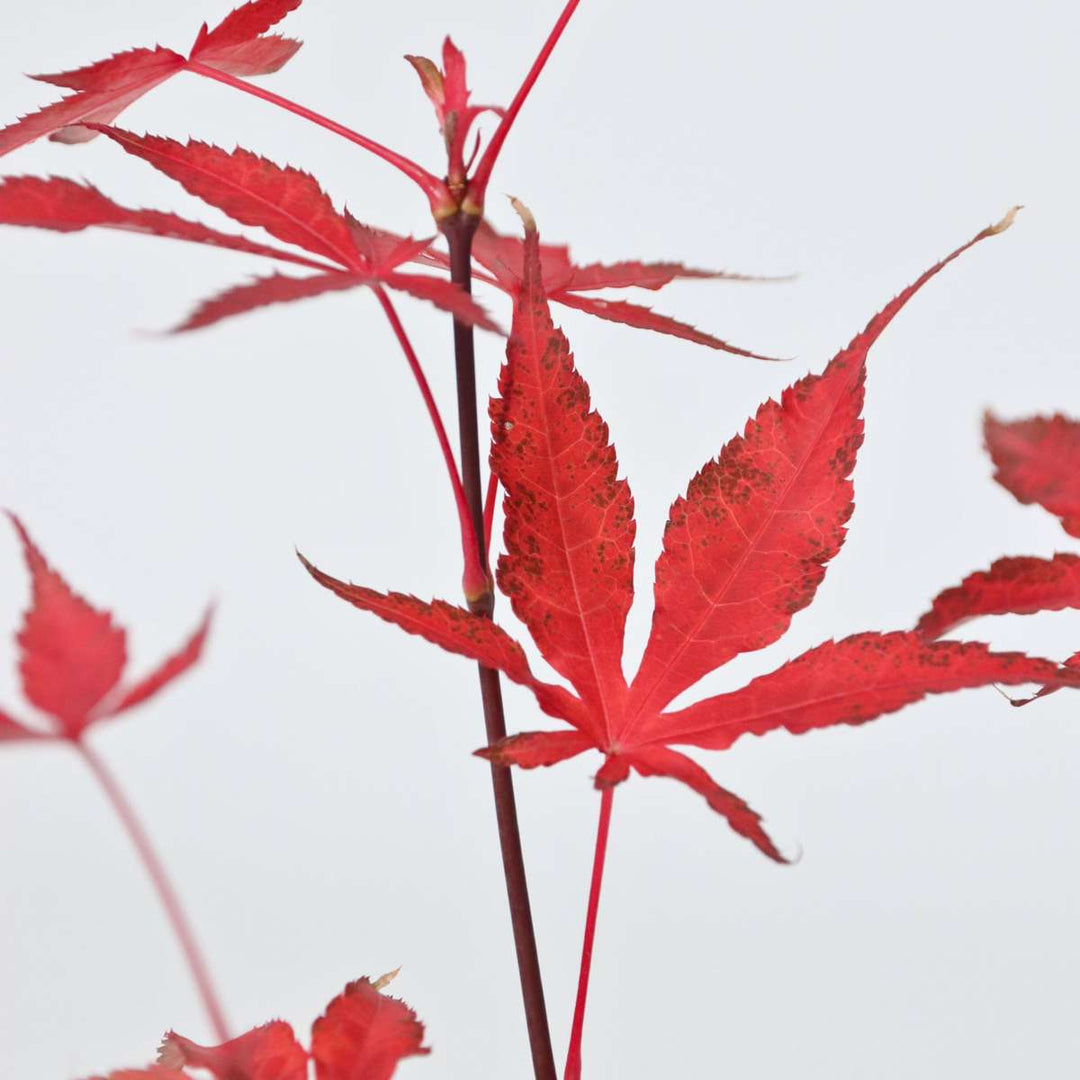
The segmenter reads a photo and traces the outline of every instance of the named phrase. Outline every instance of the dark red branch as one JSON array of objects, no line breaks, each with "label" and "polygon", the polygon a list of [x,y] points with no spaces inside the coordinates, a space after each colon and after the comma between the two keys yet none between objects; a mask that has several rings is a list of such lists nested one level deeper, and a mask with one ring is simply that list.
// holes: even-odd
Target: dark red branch
[{"label": "dark red branch", "polygon": [[[535,1078],[539,1080],[556,1080],[556,1075],[521,843],[512,778],[507,766],[491,765],[491,774],[500,845]],[[462,482],[479,547],[478,554],[486,567],[483,513],[484,495],[481,480],[473,328],[455,320],[453,333],[457,384]],[[460,213],[440,223],[450,249],[451,280],[471,292],[471,245],[478,218]],[[487,740],[492,745],[507,736],[499,673],[480,665],[479,676]],[[469,601],[470,610],[491,617],[495,598],[490,588],[483,597]]]}]

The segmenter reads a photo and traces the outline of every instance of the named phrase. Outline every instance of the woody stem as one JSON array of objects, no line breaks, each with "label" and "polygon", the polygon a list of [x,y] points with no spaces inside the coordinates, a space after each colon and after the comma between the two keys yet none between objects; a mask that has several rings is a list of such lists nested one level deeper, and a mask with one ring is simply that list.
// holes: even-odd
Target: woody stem
[{"label": "woody stem", "polygon": [[[512,778],[508,766],[490,765],[499,839],[535,1080],[557,1080],[534,930]],[[453,328],[458,404],[461,472],[464,490],[479,548],[478,555],[486,566],[486,541],[483,522],[484,497],[481,479],[473,329],[455,319]],[[461,212],[440,223],[449,245],[452,281],[471,292],[471,246],[478,219]],[[479,664],[479,677],[488,745],[505,738],[506,730],[499,672]],[[472,612],[490,618],[495,600],[490,588],[485,595],[469,602]]]},{"label": "woody stem", "polygon": [[139,858],[150,878],[185,958],[215,1036],[222,1043],[229,1040],[228,1026],[206,964],[175,890],[136,813],[113,776],[93,749],[79,738],[70,742],[96,778],[135,848]]},{"label": "woody stem", "polygon": [[578,986],[564,1076],[564,1080],[581,1080],[581,1049],[586,1000],[591,969],[591,965],[601,887],[602,883],[613,801],[614,788],[608,786],[602,792],[594,859],[583,941]]}]

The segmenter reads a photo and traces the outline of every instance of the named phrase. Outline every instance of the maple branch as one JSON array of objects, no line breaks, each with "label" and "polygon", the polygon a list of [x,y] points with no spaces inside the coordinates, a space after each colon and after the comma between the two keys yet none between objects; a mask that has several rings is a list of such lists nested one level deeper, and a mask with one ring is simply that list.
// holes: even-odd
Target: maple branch
[{"label": "maple branch", "polygon": [[299,104],[247,81],[195,60],[189,60],[185,69],[195,74],[218,81],[280,107],[322,127],[366,149],[396,168],[418,185],[425,193],[435,214],[444,213],[454,204],[444,182],[410,159],[357,132]]},{"label": "maple branch", "polygon": [[593,867],[588,901],[577,992],[564,1075],[564,1080],[581,1080],[581,1049],[585,1009],[590,973],[600,894],[604,870],[613,801],[614,787],[605,787],[602,792]]},{"label": "maple branch", "polygon": [[[557,1080],[523,856],[512,777],[508,767],[491,764],[491,775],[499,838],[535,1080]],[[458,405],[461,472],[464,491],[478,545],[485,545],[476,390],[474,337],[472,327],[455,320],[453,328]],[[479,218],[459,212],[439,223],[449,245],[451,280],[471,294],[471,246]],[[507,735],[499,672],[478,664],[479,679],[488,745],[497,743]],[[470,610],[490,618],[495,600],[490,586],[485,596],[469,601]],[[484,549],[478,548],[483,565],[487,565]]]},{"label": "maple branch", "polygon": [[499,154],[511,127],[581,0],[569,0],[559,17],[486,147],[470,183],[463,207],[467,212],[479,216],[482,211],[487,184]]},{"label": "maple branch", "polygon": [[133,844],[153,884],[184,955],[215,1036],[220,1043],[230,1038],[227,1024],[207,967],[175,890],[136,813],[113,776],[93,749],[81,739],[72,739],[71,744],[96,778]]},{"label": "maple branch", "polygon": [[490,578],[485,568],[487,560],[482,556],[483,548],[477,537],[459,472],[444,424],[423,369],[390,298],[382,287],[373,285],[373,290],[379,301],[404,354],[409,367],[415,379],[434,428],[452,486],[460,524],[464,563],[463,585],[466,597],[481,596],[490,589]]}]

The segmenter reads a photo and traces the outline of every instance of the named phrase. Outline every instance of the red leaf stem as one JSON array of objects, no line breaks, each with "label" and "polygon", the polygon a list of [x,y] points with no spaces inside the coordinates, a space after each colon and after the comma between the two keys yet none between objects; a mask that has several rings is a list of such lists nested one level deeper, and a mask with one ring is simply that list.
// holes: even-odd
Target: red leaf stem
[{"label": "red leaf stem", "polygon": [[221,82],[291,112],[336,134],[366,149],[398,169],[421,188],[429,200],[434,214],[450,205],[450,196],[443,182],[414,161],[353,130],[284,97],[228,73],[193,60],[188,62],[186,70],[198,75]]},{"label": "red leaf stem", "polygon": [[183,953],[216,1038],[225,1043],[230,1037],[226,1020],[206,964],[175,890],[134,809],[113,776],[93,749],[80,739],[72,739],[70,743],[96,778],[133,844],[142,863],[152,882]]},{"label": "red leaf stem", "polygon": [[409,367],[415,379],[434,429],[450,480],[459,519],[464,563],[463,588],[467,599],[475,599],[489,591],[491,587],[490,576],[480,560],[480,546],[477,539],[454,454],[436,402],[422,367],[393,305],[385,290],[376,285],[374,291],[406,358]]},{"label": "red leaf stem", "polygon": [[604,870],[613,801],[614,788],[609,786],[602,789],[593,868],[587,909],[577,992],[564,1075],[564,1080],[581,1080],[581,1049],[585,1009],[591,966],[600,895]]},{"label": "red leaf stem", "polygon": [[548,36],[491,139],[486,147],[469,185],[468,193],[462,207],[468,213],[478,215],[482,213],[486,188],[503,144],[517,116],[581,0],[569,0]]}]

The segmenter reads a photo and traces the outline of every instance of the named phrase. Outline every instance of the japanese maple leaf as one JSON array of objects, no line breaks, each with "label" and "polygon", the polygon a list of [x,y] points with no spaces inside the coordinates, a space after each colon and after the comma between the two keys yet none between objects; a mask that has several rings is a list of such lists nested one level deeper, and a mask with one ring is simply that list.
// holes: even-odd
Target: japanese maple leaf
[{"label": "japanese maple leaf", "polygon": [[1038,416],[1011,423],[1001,422],[991,415],[985,417],[984,429],[986,444],[996,468],[995,479],[1024,504],[1037,503],[1059,518],[1066,532],[1080,539],[1080,423],[1058,414],[1048,418]]},{"label": "japanese maple leaf", "polygon": [[204,22],[187,57],[165,47],[131,49],[72,71],[32,76],[40,81],[74,91],[68,96],[0,130],[0,156],[46,135],[55,141],[73,143],[87,141],[97,134],[94,124],[110,124],[129,105],[155,87],[196,64],[235,76],[256,76],[277,72],[298,50],[302,43],[266,32],[300,4],[301,0],[253,0],[235,9],[211,31]]},{"label": "japanese maple leaf", "polygon": [[[759,277],[728,272],[695,269],[676,262],[657,262],[623,261],[608,265],[597,263],[578,265],[573,262],[567,245],[538,244],[542,288],[547,299],[607,320],[672,336],[736,355],[767,360],[772,358],[736,346],[685,323],[638,304],[588,295],[604,289],[622,289],[634,287],[657,291],[676,280],[695,279],[717,279],[746,282],[776,281],[785,279]],[[477,227],[472,246],[473,259],[484,269],[473,272],[475,278],[514,296],[520,291],[522,284],[523,241],[516,237],[499,234],[485,221]],[[426,249],[418,255],[417,262],[449,267],[449,258],[438,250]]]},{"label": "japanese maple leaf", "polygon": [[92,187],[57,178],[14,177],[0,182],[0,224],[40,227],[69,233],[93,226],[146,233],[262,255],[312,268],[317,273],[301,278],[276,273],[229,289],[203,302],[175,331],[195,330],[260,307],[361,287],[371,288],[380,304],[417,383],[436,434],[452,486],[462,534],[465,595],[487,594],[490,582],[445,427],[418,358],[386,290],[398,290],[449,312],[460,322],[502,332],[463,288],[441,278],[400,271],[401,265],[414,261],[431,241],[407,238],[359,223],[349,212],[339,213],[313,177],[292,167],[279,166],[245,149],[227,151],[205,143],[139,135],[103,125],[99,129],[130,154],[143,159],[182,185],[186,190],[244,225],[260,226],[278,240],[301,250],[295,251],[254,242],[242,236],[226,234],[168,213],[121,207]]},{"label": "japanese maple leaf", "polygon": [[227,150],[192,140],[184,145],[168,138],[135,135],[117,128],[96,127],[133,156],[141,158],[181,184],[189,192],[244,225],[262,227],[276,239],[302,250],[292,251],[225,234],[171,214],[121,207],[91,187],[60,178],[11,177],[0,181],[0,223],[71,232],[90,227],[102,227],[169,237],[261,255],[315,269],[316,275],[300,278],[276,273],[230,289],[203,302],[176,331],[194,330],[259,307],[365,286],[385,286],[431,302],[468,324],[498,330],[480,306],[458,286],[438,278],[398,270],[430,242],[406,239],[360,224],[347,213],[339,213],[314,178],[295,168],[278,165],[245,149]]},{"label": "japanese maple leaf", "polygon": [[670,702],[708,673],[742,653],[763,648],[781,637],[795,613],[808,605],[841,543],[853,506],[850,476],[863,435],[861,413],[867,351],[917,290],[968,247],[1008,226],[1011,214],[938,263],[892,301],[823,370],[788,387],[779,402],[767,401],[739,435],[696,475],[671,509],[655,579],[652,631],[637,675],[628,684],[622,666],[624,626],[632,600],[635,522],[629,485],[618,477],[616,454],[563,334],[552,323],[542,283],[536,230],[527,230],[523,276],[498,397],[492,404],[492,466],[505,492],[505,550],[498,563],[497,582],[544,657],[577,693],[536,679],[519,644],[492,622],[453,605],[346,584],[304,562],[316,580],[342,598],[446,649],[486,664],[533,691],[543,711],[567,722],[571,730],[526,732],[477,752],[495,762],[529,767],[551,765],[594,748],[605,756],[595,782],[605,789],[637,773],[669,777],[687,784],[771,859],[783,859],[753,810],[672,745],[725,750],[743,735],[864,723],[929,695],[998,682],[1080,685],[1080,673],[1016,653],[994,653],[981,643],[930,643],[914,632],[866,633],[824,643],[738,690],[669,711]]},{"label": "japanese maple leaf", "polygon": [[307,1080],[311,1060],[316,1080],[390,1080],[401,1060],[430,1053],[423,1045],[424,1028],[413,1011],[401,1001],[380,992],[393,975],[374,980],[363,978],[348,984],[312,1026],[310,1054],[296,1039],[291,1025],[277,1019],[220,1045],[206,1048],[172,1032],[166,1035],[159,1052],[159,1064],[148,1069],[123,1070],[109,1074],[108,1080],[193,1080],[186,1068],[203,1070],[216,1080]]},{"label": "japanese maple leaf", "polygon": [[17,637],[20,653],[19,671],[26,700],[49,717],[50,727],[45,731],[0,711],[0,741],[53,740],[80,740],[91,725],[102,720],[114,718],[147,701],[199,660],[209,629],[211,613],[209,609],[198,627],[178,650],[145,675],[133,680],[123,679],[127,658],[125,630],[114,624],[111,614],[96,608],[74,592],[57,571],[50,566],[18,518],[10,514],[31,576],[32,600]]},{"label": "japanese maple leaf", "polygon": [[[988,413],[984,421],[985,442],[996,467],[995,479],[1024,504],[1037,503],[1059,518],[1068,534],[1080,537],[1080,423],[1060,415],[1030,418],[1006,424]],[[935,639],[982,615],[1026,614],[1080,607],[1080,555],[1059,552],[1049,559],[1031,556],[999,558],[988,569],[969,574],[959,585],[942,591],[919,621],[917,630],[927,638]],[[1066,661],[1066,666],[1080,671],[1080,650]],[[1057,689],[1050,684],[1034,696],[1043,697]],[[1014,704],[1027,704],[1035,698],[1014,699]]]}]

